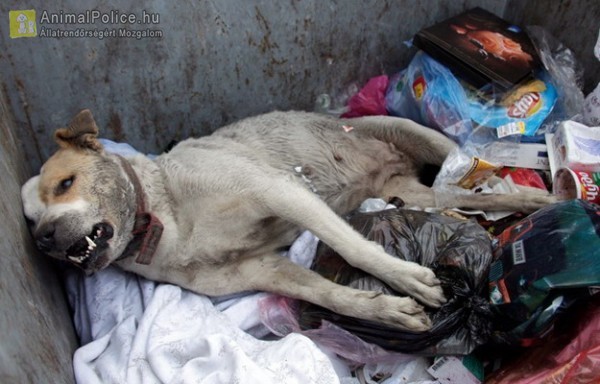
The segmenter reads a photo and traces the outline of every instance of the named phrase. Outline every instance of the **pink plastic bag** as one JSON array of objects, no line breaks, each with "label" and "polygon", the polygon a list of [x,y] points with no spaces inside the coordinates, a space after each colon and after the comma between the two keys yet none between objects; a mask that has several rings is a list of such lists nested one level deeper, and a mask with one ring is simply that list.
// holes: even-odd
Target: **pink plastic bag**
[{"label": "pink plastic bag", "polygon": [[271,295],[258,301],[261,321],[273,334],[282,337],[292,332],[299,333],[309,338],[319,345],[345,359],[352,365],[357,367],[366,364],[391,363],[412,360],[414,356],[386,350],[374,344],[368,343],[349,332],[327,321],[323,321],[320,327],[316,329],[301,330],[298,321],[298,301],[277,295]]},{"label": "pink plastic bag", "polygon": [[348,105],[349,110],[341,116],[345,118],[349,118],[372,115],[387,115],[385,96],[389,81],[386,75],[371,78],[359,92],[350,98]]},{"label": "pink plastic bag", "polygon": [[589,384],[600,383],[600,300],[596,300],[594,307],[582,315],[577,334],[565,347],[561,348],[559,343],[528,353],[524,358],[494,374],[486,383],[497,384]]}]

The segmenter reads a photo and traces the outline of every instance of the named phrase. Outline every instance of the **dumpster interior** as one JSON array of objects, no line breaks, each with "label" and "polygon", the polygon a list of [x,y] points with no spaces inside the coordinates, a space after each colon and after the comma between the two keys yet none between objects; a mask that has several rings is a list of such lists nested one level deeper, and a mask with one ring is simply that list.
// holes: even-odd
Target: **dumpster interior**
[{"label": "dumpster interior", "polygon": [[[472,355],[474,348],[452,349],[437,340],[415,355],[388,351],[359,341],[336,329],[301,335],[318,318],[331,316],[264,293],[256,295],[241,304],[230,298],[214,301],[173,286],[162,285],[114,270],[88,277],[47,257],[36,250],[22,212],[21,187],[57,149],[52,134],[84,108],[92,110],[103,138],[128,144],[143,154],[159,154],[184,138],[209,135],[218,128],[241,119],[275,110],[300,110],[336,113],[371,80],[386,74],[384,93],[395,75],[412,64],[418,49],[409,42],[419,31],[478,6],[518,26],[539,26],[570,50],[577,63],[571,68],[555,55],[557,71],[574,70],[563,79],[574,79],[582,99],[572,99],[578,108],[600,82],[600,64],[594,52],[599,37],[600,2],[589,0],[549,2],[543,0],[385,1],[342,2],[313,0],[221,2],[120,1],[118,5],[86,5],[74,0],[18,2],[11,0],[0,3],[4,21],[0,23],[0,212],[0,306],[0,379],[1,383],[76,382],[137,382],[192,382],[192,377],[218,371],[215,382],[263,377],[265,382],[379,382],[383,383],[494,382],[530,382],[532,367],[548,367],[537,379],[563,368],[562,382],[598,382],[600,371],[589,368],[579,381],[570,381],[568,361],[577,361],[580,367],[594,367],[600,356],[600,343],[595,340],[600,309],[598,298],[588,293],[592,283],[578,283],[570,318],[579,320],[570,327],[562,321],[532,333],[501,330],[514,339],[509,347],[495,345],[488,362]],[[551,231],[562,232],[546,222],[549,216],[563,223],[592,215],[593,206],[562,206],[529,219],[531,247],[553,247]],[[100,31],[128,26],[109,15],[140,14],[145,22],[134,26],[141,34],[127,37],[43,37],[39,32],[81,28]],[[34,9],[38,36],[16,38],[9,20],[10,11]],[[514,218],[512,223],[486,220],[502,249],[515,251],[517,240],[512,224],[526,225]],[[300,258],[316,251],[319,240],[305,233],[294,245]],[[66,13],[85,14],[94,9],[106,13],[108,19],[71,23],[63,18]],[[540,352],[516,362],[505,357],[530,342]],[[595,246],[594,228],[572,229],[580,236],[563,242],[585,242]],[[101,356],[79,348],[93,341],[111,353]],[[205,360],[175,371],[202,354],[196,348],[218,351]],[[474,329],[469,337],[453,335],[452,342],[464,345],[480,337]],[[579,122],[554,128],[558,136],[580,128]],[[130,345],[127,335],[144,331],[143,345]],[[186,343],[199,334],[208,335],[204,347]],[[148,361],[159,358],[169,362],[166,366],[148,368]],[[109,294],[112,289],[132,301],[124,304]],[[298,325],[289,317],[298,311],[305,311]],[[135,358],[146,361],[137,367],[126,368]],[[557,100],[567,99],[562,88],[557,86]],[[574,357],[567,354],[565,345],[580,352]],[[78,350],[77,367],[73,372],[74,351]],[[166,317],[165,312],[182,314],[178,318]],[[232,335],[230,339],[210,337],[224,334]],[[571,295],[561,296],[561,300],[571,303]],[[555,297],[543,297],[559,306]],[[578,179],[576,171],[565,176]],[[549,180],[539,179],[543,189]]]}]

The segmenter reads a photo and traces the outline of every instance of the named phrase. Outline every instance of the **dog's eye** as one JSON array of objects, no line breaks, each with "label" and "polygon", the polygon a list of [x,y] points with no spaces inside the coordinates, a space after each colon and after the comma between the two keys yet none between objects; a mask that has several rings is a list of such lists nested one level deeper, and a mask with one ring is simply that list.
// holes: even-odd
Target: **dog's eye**
[{"label": "dog's eye", "polygon": [[75,176],[71,176],[71,177],[63,179],[58,185],[55,191],[55,194],[58,195],[65,193],[72,185],[75,179]]}]

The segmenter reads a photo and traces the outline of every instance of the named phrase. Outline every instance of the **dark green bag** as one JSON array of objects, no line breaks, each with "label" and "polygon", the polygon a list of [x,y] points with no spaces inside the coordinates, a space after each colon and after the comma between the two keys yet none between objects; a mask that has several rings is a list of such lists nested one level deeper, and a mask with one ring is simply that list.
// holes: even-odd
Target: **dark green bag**
[{"label": "dark green bag", "polygon": [[495,316],[495,325],[494,340],[502,344],[528,346],[537,341],[551,330],[555,319],[576,302],[589,298],[600,284],[600,206],[581,200],[572,200],[545,207],[503,231],[498,237],[494,248],[495,258],[490,271],[490,299]]}]

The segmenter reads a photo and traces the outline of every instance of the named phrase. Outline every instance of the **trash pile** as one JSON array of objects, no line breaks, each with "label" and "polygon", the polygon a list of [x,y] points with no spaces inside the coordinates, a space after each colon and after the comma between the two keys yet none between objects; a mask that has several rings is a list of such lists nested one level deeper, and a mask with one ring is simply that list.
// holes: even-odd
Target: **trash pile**
[{"label": "trash pile", "polygon": [[[354,213],[348,221],[367,237],[382,244],[388,253],[430,266],[442,280],[449,303],[430,313],[434,328],[424,334],[410,334],[334,314],[322,308],[302,304],[294,309],[307,336],[322,324],[328,329],[324,338],[347,337],[345,331],[386,349],[429,357],[423,368],[432,382],[493,383],[537,383],[552,378],[553,382],[597,382],[600,377],[600,321],[600,300],[596,294],[600,285],[600,126],[600,85],[585,98],[581,90],[581,75],[572,52],[539,27],[521,29],[478,7],[418,32],[411,43],[419,49],[407,68],[396,74],[373,77],[342,107],[320,109],[346,117],[385,114],[407,118],[439,131],[460,145],[445,161],[433,184],[438,206],[444,206],[444,196],[455,194],[498,193],[519,193],[517,186],[537,188],[556,194],[561,201],[527,216],[515,211],[456,218],[396,208],[374,213]],[[321,244],[312,268],[341,284],[393,294],[382,282],[345,264],[332,250]],[[381,354],[372,354],[362,363],[374,363]],[[594,53],[600,61],[600,37]]]}]

